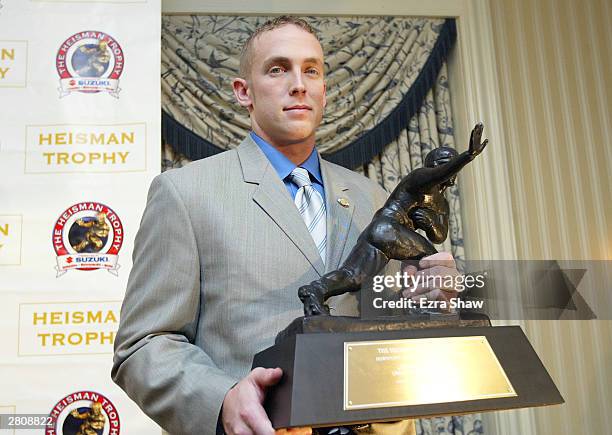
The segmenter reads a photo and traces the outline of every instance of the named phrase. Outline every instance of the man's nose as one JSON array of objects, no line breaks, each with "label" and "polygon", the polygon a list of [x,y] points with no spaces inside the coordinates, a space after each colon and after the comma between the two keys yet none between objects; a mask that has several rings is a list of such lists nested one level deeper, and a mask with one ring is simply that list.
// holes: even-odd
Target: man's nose
[{"label": "man's nose", "polygon": [[292,80],[290,90],[290,95],[301,94],[305,93],[306,91],[301,71],[297,71],[292,74]]}]

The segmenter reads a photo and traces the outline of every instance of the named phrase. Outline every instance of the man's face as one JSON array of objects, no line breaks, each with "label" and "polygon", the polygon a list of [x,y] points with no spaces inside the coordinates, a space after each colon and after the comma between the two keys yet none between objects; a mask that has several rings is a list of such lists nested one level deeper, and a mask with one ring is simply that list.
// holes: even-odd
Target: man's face
[{"label": "man's face", "polygon": [[[244,98],[236,94],[240,104],[247,107],[250,113],[253,130],[273,145],[280,146],[301,143],[313,146],[315,130],[321,121],[326,102],[322,48],[316,38],[306,31],[292,24],[289,24],[263,33],[253,41],[250,74],[245,83]],[[236,92],[236,82],[234,88]]]}]

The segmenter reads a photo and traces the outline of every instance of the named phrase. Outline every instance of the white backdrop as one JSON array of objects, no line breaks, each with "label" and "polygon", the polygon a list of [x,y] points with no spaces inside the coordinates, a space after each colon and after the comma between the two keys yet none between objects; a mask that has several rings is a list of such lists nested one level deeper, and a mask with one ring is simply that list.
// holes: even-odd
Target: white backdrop
[{"label": "white backdrop", "polygon": [[[56,428],[45,433],[74,434],[90,420],[92,401],[101,402],[105,423],[99,434],[157,434],[161,432],[110,379],[113,340],[118,324],[120,307],[131,265],[131,251],[151,180],[160,170],[160,0],[57,0],[0,0],[0,332],[0,413],[50,414],[55,408]],[[0,434],[42,433],[43,429],[19,431],[0,430]],[[75,408],[81,417],[70,415]]]}]

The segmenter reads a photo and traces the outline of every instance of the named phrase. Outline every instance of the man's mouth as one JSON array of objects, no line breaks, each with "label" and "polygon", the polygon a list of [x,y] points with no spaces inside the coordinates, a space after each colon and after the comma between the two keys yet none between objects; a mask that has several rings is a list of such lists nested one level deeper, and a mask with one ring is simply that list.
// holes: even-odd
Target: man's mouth
[{"label": "man's mouth", "polygon": [[292,106],[291,106],[283,108],[283,111],[301,111],[312,110],[312,108],[310,106],[306,105],[294,105]]}]

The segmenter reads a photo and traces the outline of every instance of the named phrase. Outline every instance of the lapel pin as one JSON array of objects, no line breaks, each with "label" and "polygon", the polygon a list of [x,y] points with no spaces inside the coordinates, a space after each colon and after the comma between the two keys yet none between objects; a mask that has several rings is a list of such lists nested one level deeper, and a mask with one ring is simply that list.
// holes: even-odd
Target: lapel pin
[{"label": "lapel pin", "polygon": [[350,204],[347,198],[341,197],[342,198],[338,198],[337,201],[342,207],[347,208],[348,208]]}]

